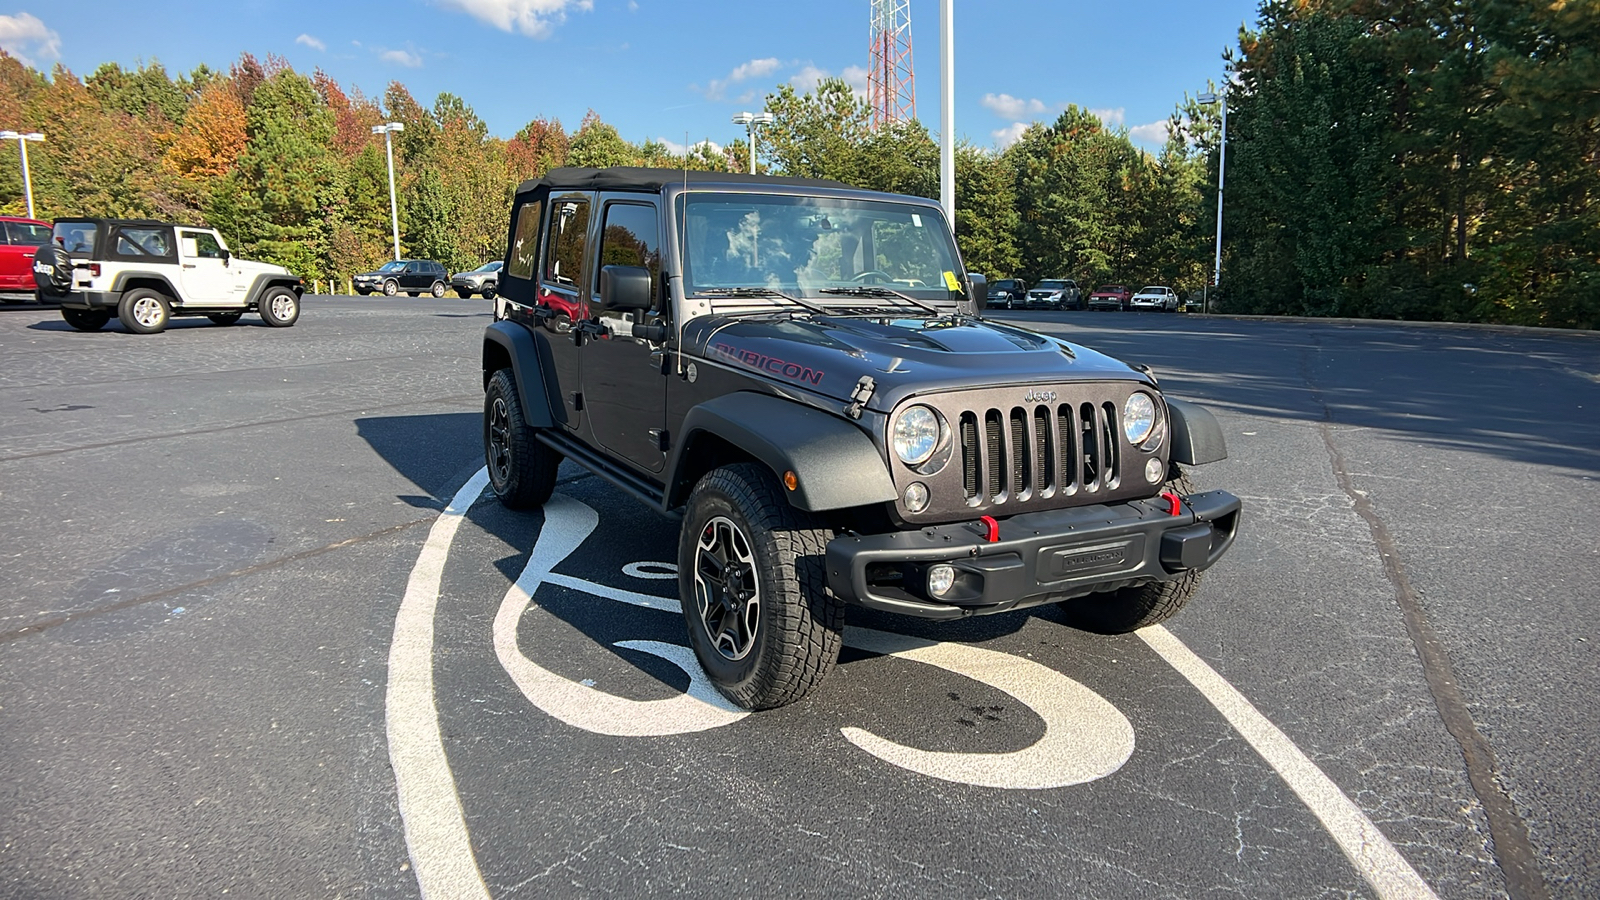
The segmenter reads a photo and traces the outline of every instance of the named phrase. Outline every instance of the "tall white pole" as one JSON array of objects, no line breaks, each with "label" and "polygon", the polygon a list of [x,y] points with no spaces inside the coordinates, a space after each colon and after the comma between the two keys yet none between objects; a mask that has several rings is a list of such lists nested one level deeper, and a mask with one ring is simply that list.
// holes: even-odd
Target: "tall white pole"
[{"label": "tall white pole", "polygon": [[1221,137],[1219,153],[1218,191],[1217,210],[1216,242],[1214,266],[1214,283],[1220,287],[1220,274],[1223,209],[1223,196],[1225,180],[1225,165],[1228,99],[1226,89],[1220,93],[1222,107],[1221,122]]},{"label": "tall white pole", "polygon": [[394,166],[392,148],[392,130],[385,130],[386,151],[388,163],[389,189],[391,204],[391,212],[394,255],[395,260],[399,260],[401,256],[398,228],[397,203],[394,173]]},{"label": "tall white pole", "polygon": [[941,130],[940,147],[940,200],[952,228],[955,224],[954,93],[953,12],[953,0],[941,0],[940,7]]},{"label": "tall white pole", "polygon": [[29,171],[28,155],[26,149],[28,138],[24,136],[18,140],[25,190],[27,215],[30,219],[34,218],[34,206],[31,191],[31,181]]},{"label": "tall white pole", "polygon": [[753,118],[747,124],[747,135],[749,158],[749,174],[753,175],[756,174],[756,168],[755,123]]}]

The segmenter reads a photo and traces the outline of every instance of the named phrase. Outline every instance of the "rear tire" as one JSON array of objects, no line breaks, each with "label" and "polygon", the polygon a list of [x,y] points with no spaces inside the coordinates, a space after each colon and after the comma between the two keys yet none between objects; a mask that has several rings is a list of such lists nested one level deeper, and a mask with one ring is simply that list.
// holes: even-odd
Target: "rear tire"
[{"label": "rear tire", "polygon": [[828,592],[824,556],[831,533],[812,515],[792,507],[773,475],[759,464],[743,463],[715,469],[701,480],[689,498],[679,541],[680,596],[691,646],[714,686],[733,703],[750,710],[777,708],[803,698],[823,680],[839,659],[844,619],[844,605]]},{"label": "rear tire", "polygon": [[[1124,634],[1165,621],[1177,613],[1198,590],[1203,573],[1198,570],[1188,570],[1174,580],[1149,583],[1062,601],[1059,605],[1066,615],[1067,623],[1073,627],[1098,634]],[[1184,496],[1194,492],[1188,474],[1172,464],[1173,476],[1163,485],[1163,489]]]},{"label": "rear tire", "polygon": [[295,324],[300,314],[300,298],[292,290],[282,287],[268,288],[259,301],[258,310],[264,322],[271,327],[289,327]]},{"label": "rear tire", "polygon": [[165,296],[151,289],[139,288],[124,293],[118,307],[118,317],[123,326],[130,332],[138,334],[154,334],[163,331],[169,323],[171,314],[170,302]]},{"label": "rear tire", "polygon": [[446,285],[441,281],[435,281],[431,287],[430,291],[432,296],[437,299],[443,298],[446,292]]},{"label": "rear tire", "polygon": [[511,509],[534,509],[542,507],[552,495],[561,459],[560,454],[537,439],[535,431],[525,420],[513,373],[510,369],[499,369],[490,379],[485,393],[484,426],[484,451],[491,486],[502,504]]},{"label": "rear tire", "polygon": [[110,320],[111,314],[110,310],[101,309],[81,310],[62,307],[60,311],[63,318],[70,326],[77,330],[87,332],[93,332],[101,330]]}]

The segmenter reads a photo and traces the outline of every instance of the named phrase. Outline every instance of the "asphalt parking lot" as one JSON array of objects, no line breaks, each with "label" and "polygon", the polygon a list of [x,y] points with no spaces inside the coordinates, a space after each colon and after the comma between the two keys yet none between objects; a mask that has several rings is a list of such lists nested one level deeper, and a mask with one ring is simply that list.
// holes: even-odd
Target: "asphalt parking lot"
[{"label": "asphalt parking lot", "polygon": [[1228,488],[1246,502],[1241,537],[1186,610],[1162,629],[1112,639],[1071,630],[1048,608],[945,625],[855,613],[841,667],[805,702],[750,716],[721,707],[696,681],[674,595],[675,525],[582,471],[564,469],[557,502],[540,514],[512,513],[479,496],[481,384],[477,356],[487,301],[311,298],[293,329],[180,320],[162,336],[72,332],[51,308],[0,306],[0,499],[9,538],[0,552],[0,896],[417,896],[421,877],[431,896],[772,895],[812,897],[1591,897],[1600,892],[1600,709],[1594,509],[1600,496],[1600,339],[1592,335],[1242,320],[1158,314],[1000,313],[1154,369],[1168,393],[1206,403],[1224,423],[1231,458],[1193,472],[1199,488]]}]

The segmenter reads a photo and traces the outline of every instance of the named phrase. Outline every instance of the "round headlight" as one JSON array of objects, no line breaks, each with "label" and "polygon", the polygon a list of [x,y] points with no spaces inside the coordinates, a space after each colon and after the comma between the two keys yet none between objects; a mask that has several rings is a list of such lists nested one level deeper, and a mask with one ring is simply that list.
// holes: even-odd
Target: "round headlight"
[{"label": "round headlight", "polygon": [[931,457],[938,445],[940,434],[940,423],[937,414],[927,406],[915,405],[904,410],[895,422],[892,435],[892,444],[897,457],[907,465],[920,465]]},{"label": "round headlight", "polygon": [[1156,406],[1152,397],[1144,392],[1135,392],[1126,400],[1123,412],[1123,428],[1125,436],[1129,442],[1138,445],[1147,439],[1152,432],[1156,423]]}]

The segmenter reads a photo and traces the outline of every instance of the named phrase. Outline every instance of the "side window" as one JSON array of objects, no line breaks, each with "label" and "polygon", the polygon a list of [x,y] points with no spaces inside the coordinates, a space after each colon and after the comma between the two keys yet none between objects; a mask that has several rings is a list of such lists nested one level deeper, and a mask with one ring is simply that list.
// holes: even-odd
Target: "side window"
[{"label": "side window", "polygon": [[49,227],[29,223],[17,222],[7,222],[4,227],[7,234],[7,240],[11,245],[30,246],[41,246],[49,242],[51,231]]},{"label": "side window", "polygon": [[538,249],[538,229],[542,217],[543,205],[542,201],[534,201],[522,204],[518,212],[517,224],[510,253],[511,261],[506,271],[513,277],[531,280]]},{"label": "side window", "polygon": [[589,203],[583,199],[564,199],[553,202],[550,225],[546,240],[550,249],[546,256],[543,281],[548,284],[576,288],[582,271],[589,221]]},{"label": "side window", "polygon": [[124,256],[145,258],[150,257],[169,257],[175,255],[168,233],[165,229],[153,228],[126,227],[119,230],[115,245],[115,254]]},{"label": "side window", "polygon": [[607,205],[599,261],[594,275],[596,290],[598,286],[599,269],[607,265],[619,265],[644,267],[650,271],[652,297],[659,297],[659,281],[660,259],[657,209],[653,206],[636,204],[614,203]]},{"label": "side window", "polygon": [[205,232],[180,232],[180,239],[183,243],[186,254],[190,249],[190,242],[192,241],[193,251],[192,255],[199,258],[212,259],[222,259],[222,250],[215,236]]}]

